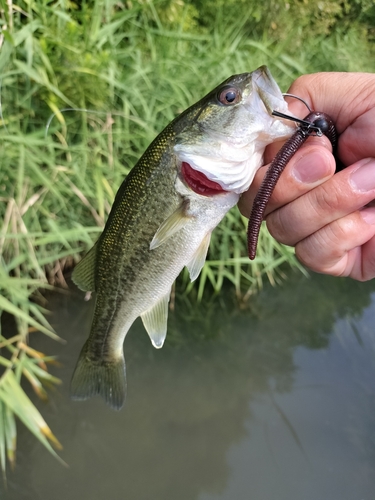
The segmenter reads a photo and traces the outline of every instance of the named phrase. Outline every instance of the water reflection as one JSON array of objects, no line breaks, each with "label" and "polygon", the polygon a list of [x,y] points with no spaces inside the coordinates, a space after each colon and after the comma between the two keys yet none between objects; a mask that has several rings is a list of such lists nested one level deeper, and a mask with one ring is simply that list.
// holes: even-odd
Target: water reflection
[{"label": "water reflection", "polygon": [[166,345],[160,352],[152,348],[140,322],[134,325],[125,343],[128,379],[128,399],[124,411],[113,412],[99,399],[79,403],[68,400],[68,385],[75,362],[89,327],[92,304],[84,302],[77,296],[53,298],[53,323],[58,333],[68,341],[67,346],[59,346],[43,337],[37,347],[54,353],[57,347],[63,367],[57,373],[65,382],[42,411],[64,447],[62,458],[71,466],[66,470],[22,430],[16,471],[9,474],[8,493],[0,492],[8,500],[60,499],[201,500],[260,500],[372,499],[375,488],[375,334],[373,329],[375,309],[375,284],[315,276],[308,280],[293,275],[282,287],[265,289],[246,311],[235,308],[231,298],[223,294],[210,304],[192,306],[181,298],[176,305],[176,314],[171,315]]}]

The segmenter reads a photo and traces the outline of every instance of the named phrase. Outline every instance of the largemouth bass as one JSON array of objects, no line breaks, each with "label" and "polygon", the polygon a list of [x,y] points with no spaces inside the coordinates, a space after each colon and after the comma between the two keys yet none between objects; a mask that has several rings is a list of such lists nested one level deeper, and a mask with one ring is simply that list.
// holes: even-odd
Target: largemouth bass
[{"label": "largemouth bass", "polygon": [[287,112],[287,106],[277,85],[266,67],[262,66],[254,72],[232,76],[171,122],[154,140],[126,178],[119,189],[103,232],[94,246],[74,270],[72,279],[83,291],[96,291],[96,301],[90,335],[83,347],[71,382],[71,391],[73,399],[86,399],[99,393],[112,408],[120,409],[124,403],[126,391],[125,362],[123,352],[123,342],[132,323],[140,316],[154,346],[161,349],[166,336],[168,305],[172,284],[184,266],[188,268],[191,280],[197,278],[204,264],[212,231],[248,188],[262,162],[265,147],[273,141],[290,136],[295,129],[290,123],[272,116],[272,110]]}]

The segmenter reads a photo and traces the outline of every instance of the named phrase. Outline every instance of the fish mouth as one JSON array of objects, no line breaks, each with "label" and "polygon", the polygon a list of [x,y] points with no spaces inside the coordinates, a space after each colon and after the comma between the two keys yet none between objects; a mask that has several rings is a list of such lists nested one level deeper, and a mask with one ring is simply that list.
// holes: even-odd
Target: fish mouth
[{"label": "fish mouth", "polygon": [[199,171],[192,168],[188,162],[182,162],[181,167],[181,173],[187,185],[196,193],[205,196],[212,196],[226,192],[217,182],[212,181],[203,173]]},{"label": "fish mouth", "polygon": [[238,84],[243,92],[241,101],[228,115],[223,117],[223,125],[218,126],[218,120],[201,124],[200,134],[205,133],[205,138],[199,136],[197,142],[193,143],[190,136],[184,141],[178,142],[174,147],[180,167],[180,178],[193,192],[205,196],[214,196],[229,192],[239,194],[247,190],[253,179],[256,172],[262,163],[262,158],[265,147],[274,141],[290,137],[295,129],[295,125],[271,115],[274,110],[287,113],[288,109],[287,103],[284,99],[282,93],[267,67],[263,66],[253,72],[240,75],[233,76],[234,86]]},{"label": "fish mouth", "polygon": [[253,72],[253,87],[264,105],[268,114],[274,119],[277,118],[271,114],[274,110],[283,111],[287,110],[287,104],[276,82],[272,76],[269,70],[266,66],[262,66]]}]

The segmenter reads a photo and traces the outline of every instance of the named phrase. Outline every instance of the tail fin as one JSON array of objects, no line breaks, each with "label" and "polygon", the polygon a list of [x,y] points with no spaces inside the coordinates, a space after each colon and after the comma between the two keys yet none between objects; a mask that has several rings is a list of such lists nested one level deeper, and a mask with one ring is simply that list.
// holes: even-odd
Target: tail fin
[{"label": "tail fin", "polygon": [[97,395],[103,397],[108,405],[113,409],[120,410],[125,403],[126,393],[126,381],[125,360],[123,355],[119,358],[112,361],[94,360],[88,355],[89,348],[86,342],[82,350],[71,381],[71,398],[77,400],[85,400]]}]

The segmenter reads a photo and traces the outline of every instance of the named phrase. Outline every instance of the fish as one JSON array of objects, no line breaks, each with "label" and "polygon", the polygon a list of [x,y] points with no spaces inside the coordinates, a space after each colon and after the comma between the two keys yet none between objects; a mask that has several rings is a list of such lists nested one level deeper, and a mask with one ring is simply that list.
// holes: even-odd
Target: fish
[{"label": "fish", "polygon": [[166,337],[167,329],[168,306],[172,284],[186,265],[192,281],[197,278],[204,264],[213,230],[249,187],[257,170],[262,164],[265,147],[272,142],[290,137],[295,129],[292,123],[272,115],[273,109],[286,114],[288,108],[280,89],[265,65],[254,71],[231,76],[178,116],[156,137],[122,183],[118,191],[103,231],[92,248],[73,270],[72,280],[81,290],[95,292],[95,306],[90,334],[82,349],[71,382],[72,399],[83,400],[100,395],[110,407],[119,410],[124,404],[126,396],[126,378],[123,345],[125,337],[136,318],[140,317],[154,347],[161,348]]}]

